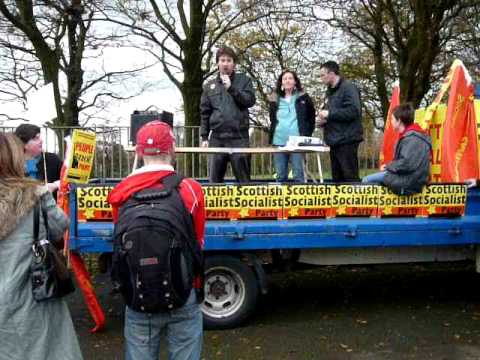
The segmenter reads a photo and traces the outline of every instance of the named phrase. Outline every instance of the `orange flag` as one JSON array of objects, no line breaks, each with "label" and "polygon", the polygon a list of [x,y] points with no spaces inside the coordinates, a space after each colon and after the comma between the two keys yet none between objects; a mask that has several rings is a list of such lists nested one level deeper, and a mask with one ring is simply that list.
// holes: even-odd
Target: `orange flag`
[{"label": "orange flag", "polygon": [[473,95],[474,91],[473,84],[464,66],[459,62],[454,71],[449,97],[447,109],[447,113],[444,125],[441,153],[441,181],[448,182],[461,182],[468,178],[480,178],[478,152],[477,127],[474,109]]},{"label": "orange flag", "polygon": [[105,325],[105,316],[102,310],[97,298],[91,281],[90,276],[86,268],[82,258],[76,253],[72,252],[70,256],[73,271],[76,277],[79,287],[81,288],[84,299],[90,313],[95,323],[95,327],[89,331],[94,333],[103,329]]},{"label": "orange flag", "polygon": [[[96,296],[90,277],[81,257],[76,253],[69,251],[69,230],[68,228],[64,235],[64,253],[67,257],[70,265],[77,280],[77,283],[80,288],[89,311],[95,323],[95,327],[90,332],[96,332],[102,330],[105,325],[105,316]],[[72,148],[71,139],[66,139],[66,146],[65,159],[62,165],[60,179],[60,185],[57,196],[57,205],[62,208],[66,215],[69,216],[69,184],[67,180],[67,173],[68,161],[71,149]]]},{"label": "orange flag", "polygon": [[[66,148],[64,158],[61,169],[60,178],[60,185],[57,194],[57,206],[61,208],[64,212],[67,217],[71,216],[70,215],[68,198],[69,188],[68,182],[66,179],[68,163],[69,154],[71,147],[71,139],[67,137],[65,140]],[[64,255],[68,257],[69,241],[70,237],[69,234],[69,229],[68,227],[64,235]]]},{"label": "orange flag", "polygon": [[395,145],[398,141],[399,135],[393,128],[391,122],[393,109],[400,104],[400,88],[398,83],[395,83],[392,94],[389,108],[387,117],[384,128],[384,133],[383,142],[380,154],[380,166],[387,164],[392,161],[394,157],[394,153]]}]

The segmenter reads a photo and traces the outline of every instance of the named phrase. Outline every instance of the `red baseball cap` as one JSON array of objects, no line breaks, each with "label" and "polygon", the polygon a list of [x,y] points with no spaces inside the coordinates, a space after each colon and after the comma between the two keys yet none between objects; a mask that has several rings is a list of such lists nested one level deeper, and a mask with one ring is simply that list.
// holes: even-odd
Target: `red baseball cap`
[{"label": "red baseball cap", "polygon": [[163,153],[168,153],[175,147],[175,138],[171,127],[167,124],[159,120],[155,120],[147,123],[138,130],[136,137],[136,153],[144,155],[155,155]]}]

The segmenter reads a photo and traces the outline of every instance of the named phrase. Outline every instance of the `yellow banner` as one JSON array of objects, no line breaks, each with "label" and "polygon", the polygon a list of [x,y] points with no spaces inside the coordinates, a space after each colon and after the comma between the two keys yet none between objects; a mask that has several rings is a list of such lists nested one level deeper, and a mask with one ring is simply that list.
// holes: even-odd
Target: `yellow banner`
[{"label": "yellow banner", "polygon": [[[440,216],[444,215],[455,216],[464,215],[467,187],[462,184],[432,184],[425,187],[422,193],[410,196],[400,196],[393,194],[387,187],[371,184],[356,184],[352,185],[334,184],[305,184],[297,185],[262,184],[245,186],[231,185],[203,185],[205,197],[207,219],[216,220],[265,219],[300,218],[323,218],[353,216],[371,217],[394,216]],[[77,187],[77,204],[79,220],[111,220],[111,208],[106,199],[112,187],[107,186]]]},{"label": "yellow banner", "polygon": [[72,147],[68,161],[67,180],[68,182],[79,183],[83,184],[88,183],[93,165],[96,143],[96,137],[95,133],[76,129],[73,131],[72,142]]},{"label": "yellow banner", "polygon": [[207,185],[203,186],[205,197],[206,212],[209,219],[232,219],[255,218],[278,218],[282,216],[283,202],[283,191],[281,185],[273,184],[270,185],[244,185],[240,186],[236,185]]},{"label": "yellow banner", "polygon": [[466,197],[467,189],[465,185],[461,184],[434,184],[426,186],[421,193],[410,196],[400,196],[393,194],[386,186],[381,188],[378,204],[379,211],[378,216],[403,216],[407,215],[418,216],[453,215],[458,215],[463,214],[466,201]]}]

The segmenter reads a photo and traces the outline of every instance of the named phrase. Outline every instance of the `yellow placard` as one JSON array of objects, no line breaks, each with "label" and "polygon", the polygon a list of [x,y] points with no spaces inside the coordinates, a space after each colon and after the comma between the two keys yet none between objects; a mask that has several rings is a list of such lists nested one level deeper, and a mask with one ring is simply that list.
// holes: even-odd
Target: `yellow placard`
[{"label": "yellow placard", "polygon": [[334,190],[331,186],[323,184],[299,184],[297,185],[285,185],[282,187],[283,193],[283,218],[294,218],[298,217],[305,218],[320,218],[333,216],[331,212],[332,191]]},{"label": "yellow placard", "polygon": [[107,201],[107,196],[113,188],[112,186],[97,186],[93,187],[77,187],[77,211],[79,220],[100,219],[112,219],[112,207]]},{"label": "yellow placard", "polygon": [[418,109],[415,114],[415,122],[425,130],[427,131],[430,136],[432,144],[432,153],[431,182],[439,182],[441,178],[441,152],[443,133],[443,124],[446,116],[447,106],[444,104],[440,104],[433,115],[428,122],[425,118],[425,108]]},{"label": "yellow placard", "polygon": [[378,216],[420,216],[457,215],[463,215],[465,210],[467,187],[463,184],[431,184],[423,188],[422,192],[418,194],[407,196],[398,196],[385,187],[381,187],[381,192],[378,201]]},{"label": "yellow placard", "polygon": [[68,162],[67,181],[75,183],[80,183],[84,184],[88,182],[93,165],[96,143],[96,137],[95,133],[76,129],[73,131],[72,142],[72,148],[70,152]]}]

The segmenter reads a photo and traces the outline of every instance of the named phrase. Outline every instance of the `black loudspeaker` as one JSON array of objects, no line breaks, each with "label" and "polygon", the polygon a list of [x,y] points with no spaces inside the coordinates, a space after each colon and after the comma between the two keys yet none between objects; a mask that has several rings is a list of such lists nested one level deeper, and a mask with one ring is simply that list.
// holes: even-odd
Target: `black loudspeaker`
[{"label": "black loudspeaker", "polygon": [[138,131],[141,127],[147,123],[155,120],[159,120],[168,124],[173,130],[173,117],[174,119],[173,113],[167,112],[168,111],[163,111],[160,113],[156,111],[139,111],[135,110],[131,116],[130,131],[130,140],[135,146],[136,142],[136,135]]}]

